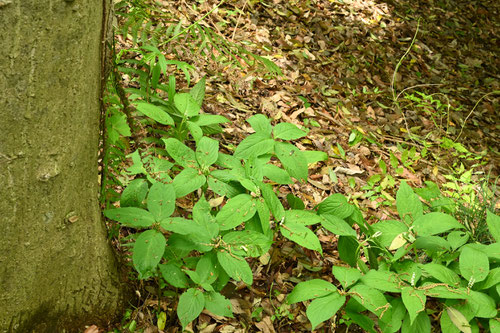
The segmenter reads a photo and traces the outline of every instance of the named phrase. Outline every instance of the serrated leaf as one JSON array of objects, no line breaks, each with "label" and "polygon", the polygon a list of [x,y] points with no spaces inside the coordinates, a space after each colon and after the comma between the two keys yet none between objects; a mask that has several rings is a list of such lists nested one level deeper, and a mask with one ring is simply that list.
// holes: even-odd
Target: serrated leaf
[{"label": "serrated leaf", "polygon": [[197,101],[188,93],[177,93],[174,97],[174,104],[180,113],[185,117],[192,117],[198,115],[199,111],[200,111],[201,105],[197,103]]},{"label": "serrated leaf", "polygon": [[147,207],[150,213],[154,216],[156,221],[160,221],[170,216],[174,212],[175,208],[176,200],[176,193],[173,185],[169,184],[158,183],[153,184],[149,192],[147,202]]},{"label": "serrated leaf", "polygon": [[440,264],[428,263],[420,266],[429,276],[439,281],[440,282],[448,284],[452,286],[458,285],[460,282],[460,278],[455,272],[448,268]]},{"label": "serrated leaf", "polygon": [[206,79],[204,75],[194,86],[193,86],[189,92],[189,93],[193,98],[197,105],[201,106],[203,102],[205,94],[205,87]]},{"label": "serrated leaf", "polygon": [[391,292],[401,292],[401,286],[402,284],[397,274],[393,272],[387,271],[378,271],[371,268],[365,275],[361,277],[361,281],[366,285],[370,287],[375,288],[379,290]]},{"label": "serrated leaf", "polygon": [[204,294],[205,296],[205,308],[212,313],[216,315],[226,317],[233,318],[232,307],[231,302],[218,292],[209,292]]},{"label": "serrated leaf", "polygon": [[250,267],[244,258],[234,255],[224,250],[217,252],[217,258],[220,264],[224,270],[229,276],[237,281],[242,281],[248,285],[251,285],[253,282],[253,275],[252,271]]},{"label": "serrated leaf", "polygon": [[163,278],[171,285],[177,288],[188,288],[188,280],[184,272],[175,264],[168,263],[166,264],[159,264],[158,266]]},{"label": "serrated leaf", "polygon": [[183,328],[183,329],[192,321],[197,318],[204,308],[205,306],[205,298],[202,291],[194,288],[190,288],[183,293],[179,298],[179,302],[177,308],[177,314]]},{"label": "serrated leaf", "polygon": [[350,286],[357,282],[361,277],[361,272],[356,268],[340,266],[333,266],[332,269],[332,273],[334,276],[341,284],[345,291],[349,286]]},{"label": "serrated leaf", "polygon": [[322,215],[323,217],[321,224],[323,227],[334,234],[338,235],[347,236],[351,236],[356,237],[357,235],[355,230],[346,222],[342,219],[336,216],[332,215]]},{"label": "serrated leaf", "polygon": [[219,142],[215,140],[211,139],[207,137],[202,137],[197,143],[196,153],[195,154],[197,161],[201,167],[207,168],[217,161],[218,155],[219,146]]},{"label": "serrated leaf", "polygon": [[303,210],[299,210],[291,209],[293,210],[289,210],[285,211],[285,218],[284,222],[287,223],[292,223],[306,225],[312,225],[320,223],[322,223],[324,219],[316,214],[310,211]]},{"label": "serrated leaf", "polygon": [[341,295],[337,292],[315,299],[309,304],[306,311],[306,315],[311,323],[313,329],[322,322],[327,320],[337,313],[338,310],[344,305],[346,298],[345,296]]},{"label": "serrated leaf", "polygon": [[174,179],[172,184],[175,190],[176,196],[178,198],[182,197],[196,190],[206,183],[206,177],[202,174],[199,173],[196,169],[190,168],[186,168],[180,172]]},{"label": "serrated leaf", "polygon": [[423,290],[416,289],[412,287],[403,287],[401,291],[402,295],[402,299],[405,306],[408,311],[410,318],[410,325],[412,325],[420,312],[425,311],[426,298],[425,294]]},{"label": "serrated leaf", "polygon": [[249,230],[245,230],[243,231],[238,231],[230,232],[224,235],[223,240],[231,249],[231,253],[235,254],[239,256],[250,257],[257,257],[262,255],[270,249],[272,242],[267,236],[258,232]]},{"label": "serrated leaf", "polygon": [[104,211],[104,215],[108,218],[112,220],[117,221],[124,225],[128,227],[139,228],[146,228],[151,226],[155,221],[154,216],[149,212],[143,209],[135,207],[124,207],[122,208],[109,209]]},{"label": "serrated leaf", "polygon": [[140,279],[149,277],[160,261],[165,250],[166,241],[164,236],[159,232],[155,230],[146,230],[139,235],[134,244],[133,249],[132,260],[135,268],[139,273]]},{"label": "serrated leaf", "polygon": [[273,135],[275,139],[291,140],[295,140],[303,137],[307,135],[307,133],[300,129],[295,125],[290,123],[282,122],[273,127]]},{"label": "serrated leaf", "polygon": [[305,226],[301,224],[293,223],[285,223],[280,226],[280,231],[283,236],[303,247],[308,249],[317,251],[322,254],[322,249],[318,238],[310,229]]},{"label": "serrated leaf", "polygon": [[229,230],[235,227],[248,220],[255,214],[256,210],[255,204],[252,200],[251,196],[247,194],[240,194],[230,199],[217,215],[216,220],[219,225],[221,230]]},{"label": "serrated leaf", "polygon": [[308,167],[307,162],[301,150],[289,143],[275,142],[274,146],[274,150],[276,155],[286,170],[290,175],[298,180],[306,180],[308,175]]},{"label": "serrated leaf", "polygon": [[474,247],[465,245],[462,249],[459,259],[459,264],[460,272],[463,277],[466,281],[471,281],[472,278],[472,283],[476,283],[484,280],[488,276],[489,270],[489,260],[487,255],[483,252],[474,248]]},{"label": "serrated leaf", "polygon": [[462,229],[465,227],[458,222],[455,218],[450,215],[439,212],[432,212],[427,214],[423,215],[418,218],[413,222],[413,226],[416,233],[421,236],[428,236],[443,233],[449,230],[454,229]]},{"label": "serrated leaf", "polygon": [[402,181],[399,189],[396,195],[396,204],[399,215],[407,224],[411,225],[412,222],[423,215],[423,207],[422,203],[417,195],[413,191],[411,187],[404,181]]},{"label": "serrated leaf", "polygon": [[461,332],[468,333],[472,333],[472,331],[469,322],[462,313],[458,310],[452,307],[446,307],[446,311],[451,321]]},{"label": "serrated leaf", "polygon": [[500,243],[500,217],[489,210],[487,210],[487,215],[486,222],[488,226],[488,228],[491,234],[496,241]]},{"label": "serrated leaf", "polygon": [[149,189],[147,181],[144,179],[135,179],[128,184],[128,185],[123,191],[121,195],[120,202],[120,207],[124,208],[125,207],[136,207],[140,208],[143,204]]},{"label": "serrated leaf", "polygon": [[257,156],[267,154],[273,151],[275,140],[271,139],[266,135],[261,132],[250,135],[241,141],[237,147],[234,153],[234,157],[242,159],[247,159],[253,156]]},{"label": "serrated leaf", "polygon": [[287,297],[287,303],[291,304],[325,296],[333,293],[337,292],[337,288],[332,284],[324,280],[318,279],[314,279],[307,281],[298,283]]},{"label": "serrated leaf", "polygon": [[247,121],[257,133],[261,133],[265,134],[269,139],[272,131],[272,127],[268,118],[262,114],[257,114],[248,118]]},{"label": "serrated leaf", "polygon": [[166,149],[170,156],[181,166],[185,168],[191,167],[196,167],[199,165],[196,161],[196,156],[194,151],[175,138],[169,138],[167,139],[163,139],[164,143],[165,143]]},{"label": "serrated leaf", "polygon": [[293,181],[287,171],[284,170],[275,165],[271,164],[265,164],[262,168],[263,175],[272,181],[273,181],[279,184],[291,184],[294,182]]},{"label": "serrated leaf", "polygon": [[165,125],[169,125],[173,126],[174,122],[170,115],[158,106],[145,102],[136,102],[135,105],[136,109],[141,113],[161,124]]},{"label": "serrated leaf", "polygon": [[352,206],[348,203],[346,198],[340,193],[336,193],[323,200],[318,206],[318,213],[325,216],[328,215],[332,215],[342,219],[344,219],[348,217],[352,214],[354,210]]}]

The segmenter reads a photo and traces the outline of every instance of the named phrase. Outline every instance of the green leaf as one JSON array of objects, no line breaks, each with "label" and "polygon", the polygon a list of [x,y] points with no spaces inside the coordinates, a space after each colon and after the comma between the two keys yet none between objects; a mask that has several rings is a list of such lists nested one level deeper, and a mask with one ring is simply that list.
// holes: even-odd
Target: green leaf
[{"label": "green leaf", "polygon": [[175,138],[169,138],[167,139],[163,139],[164,143],[165,143],[166,149],[170,156],[181,166],[185,168],[192,167],[196,167],[199,165],[196,161],[196,156],[194,151]]},{"label": "green leaf", "polygon": [[373,318],[370,318],[370,317],[357,312],[354,312],[346,310],[345,312],[346,314],[353,322],[364,330],[363,332],[373,333],[377,333],[377,332],[374,328],[374,323]]},{"label": "green leaf", "polygon": [[379,290],[398,293],[401,292],[401,286],[402,284],[397,274],[393,272],[387,271],[378,271],[371,268],[365,275],[361,277],[361,281],[366,285],[370,287],[375,288]]},{"label": "green leaf", "polygon": [[293,304],[299,302],[321,297],[337,292],[337,288],[332,284],[324,280],[318,279],[314,279],[307,281],[298,283],[287,297],[288,304]]},{"label": "green leaf", "polygon": [[240,142],[236,149],[234,153],[234,157],[241,159],[247,159],[253,156],[257,156],[267,154],[273,151],[275,141],[263,133],[262,132],[258,132],[247,137]]},{"label": "green leaf", "polygon": [[489,321],[489,325],[490,331],[492,333],[500,333],[500,319],[498,318],[494,319],[490,319]]},{"label": "green leaf", "polygon": [[211,139],[207,137],[203,137],[198,141],[195,155],[198,162],[202,168],[207,168],[217,161],[218,155],[219,146],[219,142],[215,140]]},{"label": "green leaf", "polygon": [[235,227],[248,220],[255,214],[256,210],[255,204],[252,200],[251,196],[247,194],[241,194],[230,199],[217,215],[216,220],[220,227],[220,230],[229,230]]},{"label": "green leaf", "polygon": [[155,105],[144,102],[134,102],[135,106],[139,112],[143,114],[161,124],[165,125],[169,125],[173,126],[174,122],[170,115],[159,107]]},{"label": "green leaf", "polygon": [[322,215],[323,219],[321,223],[323,227],[334,234],[338,235],[347,236],[351,236],[356,237],[357,235],[355,230],[346,222],[342,219],[336,216],[332,215]]},{"label": "green leaf", "polygon": [[279,184],[292,184],[293,182],[288,173],[284,170],[275,165],[271,164],[265,164],[262,169],[263,175],[269,179]]},{"label": "green leaf", "polygon": [[448,268],[440,264],[433,263],[429,263],[424,265],[419,265],[430,277],[435,279],[440,282],[448,284],[452,286],[457,286],[460,282],[460,278],[455,272]]},{"label": "green leaf", "polygon": [[306,207],[305,206],[302,200],[291,193],[289,193],[286,198],[289,205],[291,209],[296,210],[302,210]]},{"label": "green leaf", "polygon": [[303,137],[307,135],[307,133],[300,129],[295,125],[290,123],[282,122],[275,125],[273,131],[273,135],[275,139],[291,140],[295,140]]},{"label": "green leaf", "polygon": [[302,151],[302,153],[305,158],[308,165],[321,161],[325,161],[328,160],[328,154],[324,152],[320,151],[313,151],[306,150]]},{"label": "green leaf", "polygon": [[206,183],[206,177],[198,172],[196,169],[190,168],[186,168],[178,174],[174,179],[172,184],[175,190],[176,196],[178,198],[182,197],[196,190]]},{"label": "green leaf", "polygon": [[457,250],[459,248],[463,245],[467,243],[469,236],[466,232],[460,231],[453,231],[448,234],[447,239],[448,242],[453,250]]},{"label": "green leaf", "polygon": [[207,126],[230,122],[226,117],[219,115],[203,114],[199,114],[198,116],[190,118],[190,121],[198,126]]},{"label": "green leaf", "polygon": [[355,237],[349,236],[339,236],[338,240],[337,245],[338,250],[340,259],[347,263],[352,267],[356,267],[359,256],[358,247],[359,244]]},{"label": "green leaf", "polygon": [[353,298],[361,304],[368,310],[376,315],[383,320],[386,315],[389,319],[391,314],[390,305],[387,301],[384,295],[378,290],[362,284],[357,284],[348,292]]},{"label": "green leaf", "polygon": [[168,217],[173,213],[175,209],[176,199],[176,193],[173,185],[169,184],[158,183],[153,184],[149,192],[147,202],[147,207],[150,213],[154,216],[156,221],[160,221]]},{"label": "green leaf", "polygon": [[276,221],[281,221],[285,215],[285,211],[281,202],[273,190],[272,186],[268,184],[260,183],[259,186],[262,196],[264,199],[266,204],[270,210]]},{"label": "green leaf", "polygon": [[199,316],[205,306],[205,298],[203,293],[200,289],[190,288],[183,293],[179,298],[179,302],[177,308],[177,314],[183,328],[184,329],[188,324]]},{"label": "green leaf", "polygon": [[205,88],[206,78],[202,77],[191,89],[189,93],[193,98],[197,105],[201,106],[203,102],[205,94]]},{"label": "green leaf", "polygon": [[187,278],[184,272],[176,265],[171,263],[165,264],[159,264],[159,269],[165,281],[174,287],[179,288],[187,288],[189,283]]},{"label": "green leaf", "polygon": [[437,236],[425,236],[421,237],[417,237],[416,241],[413,243],[416,249],[422,249],[433,252],[443,252],[449,250],[450,250],[451,247],[447,240],[441,237]]},{"label": "green leaf", "polygon": [[250,267],[244,258],[234,255],[224,250],[222,250],[217,252],[217,258],[220,264],[224,270],[229,276],[237,281],[242,281],[248,285],[251,285],[253,282],[253,275],[252,271]]},{"label": "green leaf", "polygon": [[191,121],[187,121],[186,124],[193,139],[197,142],[203,137],[203,131],[201,127]]},{"label": "green leaf", "polygon": [[395,220],[385,220],[376,223],[371,226],[374,232],[380,232],[381,234],[377,239],[380,243],[382,245],[389,248],[396,237],[401,234],[408,231],[408,228],[403,222]]},{"label": "green leaf", "polygon": [[275,154],[278,158],[284,167],[290,175],[298,180],[306,180],[308,175],[308,167],[307,162],[301,150],[289,143],[277,142],[274,145]]},{"label": "green leaf", "polygon": [[215,282],[218,277],[219,270],[218,269],[218,263],[216,258],[216,254],[212,251],[211,252],[205,253],[198,261],[196,265],[196,272],[200,280],[201,284],[205,284],[209,285]]},{"label": "green leaf", "polygon": [[336,279],[340,282],[344,290],[345,290],[350,286],[357,282],[361,277],[361,272],[356,268],[340,266],[333,266],[332,269],[332,273]]},{"label": "green leaf", "polygon": [[306,314],[311,323],[313,329],[322,322],[327,320],[337,313],[338,310],[344,305],[346,298],[345,296],[341,295],[337,292],[336,292],[320,298],[317,298],[310,303],[306,310]]},{"label": "green leaf", "polygon": [[305,226],[301,224],[293,223],[285,223],[280,226],[280,231],[283,236],[300,245],[308,249],[315,250],[322,254],[322,249],[318,238],[310,229]]},{"label": "green leaf", "polygon": [[120,202],[120,207],[124,208],[125,207],[141,207],[145,199],[149,189],[147,181],[144,179],[135,179],[128,184],[128,185],[123,191],[121,195]]},{"label": "green leaf", "polygon": [[421,236],[426,236],[440,234],[452,229],[462,229],[465,227],[458,222],[455,218],[450,215],[439,212],[433,212],[423,215],[418,218],[413,222],[413,226],[416,233]]},{"label": "green leaf", "polygon": [[401,291],[402,295],[402,299],[410,317],[410,325],[412,325],[417,317],[418,313],[425,311],[426,298],[425,294],[423,290],[416,289],[412,287],[403,287]]},{"label": "green leaf", "polygon": [[462,313],[458,310],[452,307],[446,307],[446,312],[449,317],[449,318],[454,325],[462,332],[467,333],[472,333],[469,322]]},{"label": "green leaf", "polygon": [[423,207],[422,203],[417,195],[413,191],[411,187],[404,181],[402,181],[399,189],[396,195],[396,204],[398,212],[400,216],[406,223],[411,225],[412,222],[423,215]]},{"label": "green leaf", "polygon": [[160,261],[165,250],[166,241],[164,236],[159,232],[155,230],[146,230],[139,235],[134,244],[132,258],[135,269],[139,272],[139,278],[143,279],[149,277]]},{"label": "green leaf", "polygon": [[475,317],[484,318],[497,318],[497,313],[496,304],[494,299],[488,295],[484,293],[472,290],[471,289],[469,296],[468,302],[472,307],[474,309],[474,313]]},{"label": "green leaf", "polygon": [[198,115],[199,111],[200,111],[201,105],[197,103],[197,101],[188,93],[177,93],[174,97],[174,105],[184,117],[192,117]]},{"label": "green leaf", "polygon": [[426,313],[425,312],[421,312],[417,317],[413,323],[412,325],[410,322],[410,318],[408,314],[406,316],[403,322],[401,333],[430,333],[431,331],[431,324],[430,319]]},{"label": "green leaf", "polygon": [[487,217],[486,222],[488,226],[490,232],[493,237],[496,241],[500,243],[500,217],[489,210],[487,210]]},{"label": "green leaf", "polygon": [[230,249],[232,253],[239,256],[248,257],[257,257],[262,255],[270,249],[272,242],[267,236],[258,232],[249,230],[242,231],[238,231],[230,232],[224,235],[223,240]]},{"label": "green leaf", "polygon": [[482,281],[488,276],[489,270],[489,260],[487,255],[483,252],[474,248],[474,247],[467,245],[462,248],[459,259],[459,266],[461,274],[465,280],[474,283]]},{"label": "green leaf", "polygon": [[267,138],[271,138],[272,127],[270,123],[270,121],[265,115],[261,114],[256,114],[247,119],[247,121],[257,133],[264,133]]},{"label": "green leaf", "polygon": [[340,193],[336,193],[323,200],[318,206],[318,213],[323,216],[332,215],[337,217],[341,219],[344,219],[348,217],[352,214],[354,210],[352,206],[348,203],[346,198]]},{"label": "green leaf", "polygon": [[289,211],[285,211],[285,221],[284,219],[285,224],[288,223],[298,224],[305,225],[312,225],[320,223],[322,223],[324,219],[316,214],[310,211],[302,210],[287,210]]},{"label": "green leaf", "polygon": [[382,332],[387,333],[394,333],[399,331],[401,327],[402,323],[407,311],[401,299],[402,298],[393,298],[390,303],[392,307],[392,315],[389,321],[379,321],[379,325]]},{"label": "green leaf", "polygon": [[466,288],[453,288],[449,286],[445,286],[430,282],[426,282],[420,287],[425,291],[425,295],[431,297],[437,298],[452,299],[468,299],[468,293]]},{"label": "green leaf", "polygon": [[139,228],[146,228],[152,226],[155,221],[154,216],[149,212],[143,209],[134,207],[125,207],[121,208],[109,209],[104,211],[104,215],[108,218],[119,222],[124,225],[128,227]]},{"label": "green leaf", "polygon": [[488,289],[497,285],[500,285],[500,267],[496,267],[498,268],[491,269],[487,277],[480,286],[481,290]]},{"label": "green leaf", "polygon": [[212,313],[216,315],[226,317],[233,318],[232,307],[231,302],[218,292],[209,292],[204,294],[205,296],[205,308]]},{"label": "green leaf", "polygon": [[211,209],[209,204],[206,200],[204,196],[202,195],[195,204],[193,208],[193,219],[197,226],[202,230],[204,234],[210,238],[216,238],[219,233],[219,227],[211,213]]},{"label": "green leaf", "polygon": [[163,229],[183,235],[186,235],[199,233],[204,234],[204,231],[195,224],[193,220],[185,219],[181,217],[170,217],[161,221],[160,224]]}]

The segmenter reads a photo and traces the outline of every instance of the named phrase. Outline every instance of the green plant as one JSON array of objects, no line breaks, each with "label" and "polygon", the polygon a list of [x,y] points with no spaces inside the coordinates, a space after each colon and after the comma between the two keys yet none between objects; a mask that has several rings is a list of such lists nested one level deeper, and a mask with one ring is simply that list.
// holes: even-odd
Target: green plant
[{"label": "green plant", "polygon": [[[352,267],[337,266],[332,268],[332,273],[341,288],[320,278],[298,283],[288,297],[288,303],[294,303],[312,300],[306,309],[313,328],[334,315],[339,311],[367,331],[376,332],[370,319],[361,312],[368,311],[378,317],[377,326],[384,332],[431,332],[430,309],[427,304],[430,299],[439,304],[432,309],[437,309],[442,332],[473,332],[482,327],[498,327],[496,305],[500,299],[500,250],[499,243],[483,244],[470,242],[472,234],[452,216],[441,211],[445,206],[432,202],[433,211],[427,213],[420,199],[404,181],[397,193],[396,203],[400,219],[381,221],[370,226],[365,223],[355,207],[346,203],[335,206],[329,205],[331,196],[318,206],[318,215],[326,220],[349,221],[356,223],[361,231],[358,236],[351,227],[333,232],[339,234],[338,249],[340,257]],[[499,240],[500,217],[488,210],[487,222],[492,238]],[[369,268],[360,256],[362,249],[368,259],[373,255]],[[434,188],[420,192],[430,200],[440,200],[429,194]]]},{"label": "green plant", "polygon": [[[105,216],[123,226],[137,230],[132,251],[132,261],[140,279],[160,277],[173,287],[187,289],[179,298],[177,312],[183,328],[205,308],[218,315],[232,316],[230,303],[219,292],[230,278],[250,285],[253,280],[252,271],[245,258],[261,256],[269,250],[273,239],[271,227],[270,212],[274,216],[276,229],[285,237],[305,247],[321,252],[319,240],[307,226],[321,221],[314,213],[301,210],[285,210],[269,182],[264,182],[264,178],[275,184],[293,184],[292,177],[299,180],[307,180],[308,164],[327,158],[326,154],[321,152],[302,151],[286,141],[304,137],[307,133],[292,124],[280,123],[273,127],[264,115],[254,115],[247,120],[256,132],[243,140],[236,148],[233,155],[219,152],[219,142],[206,136],[194,134],[192,128],[188,127],[195,141],[196,150],[192,149],[176,138],[169,136],[170,131],[161,132],[161,142],[166,149],[155,149],[155,156],[147,149],[137,150],[130,156],[133,163],[127,170],[128,174],[137,178],[129,182],[120,199],[120,208],[105,210]],[[174,96],[174,106],[187,116],[198,117],[199,103],[203,99],[204,79],[188,93],[176,94],[189,102],[182,104]],[[152,121],[175,128],[175,122],[162,122],[168,115],[167,110],[145,102],[136,102],[139,111]],[[196,201],[191,212],[176,205],[176,199],[189,195]],[[184,118],[181,123],[192,121]],[[276,165],[279,160],[283,168]]]}]

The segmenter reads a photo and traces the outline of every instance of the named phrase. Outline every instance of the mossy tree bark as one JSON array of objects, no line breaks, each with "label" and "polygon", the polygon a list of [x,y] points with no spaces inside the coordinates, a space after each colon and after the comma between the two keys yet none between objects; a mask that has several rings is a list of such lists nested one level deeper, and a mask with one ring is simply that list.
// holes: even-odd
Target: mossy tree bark
[{"label": "mossy tree bark", "polygon": [[114,319],[121,308],[124,299],[113,252],[106,239],[106,232],[100,215],[98,199],[98,156],[101,78],[101,43],[106,0],[0,0],[0,259],[0,332],[81,332],[85,324],[100,323]]}]

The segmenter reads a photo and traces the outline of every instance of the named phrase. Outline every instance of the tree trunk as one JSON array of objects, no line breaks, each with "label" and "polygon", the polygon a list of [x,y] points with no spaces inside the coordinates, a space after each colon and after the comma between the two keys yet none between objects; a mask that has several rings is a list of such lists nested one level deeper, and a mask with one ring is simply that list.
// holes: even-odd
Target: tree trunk
[{"label": "tree trunk", "polygon": [[106,231],[100,215],[98,199],[98,167],[97,163],[99,136],[101,77],[101,43],[106,0],[0,0],[0,266],[0,332],[82,332],[85,324],[101,323],[113,320],[123,305],[123,295],[113,252],[106,239]]}]

